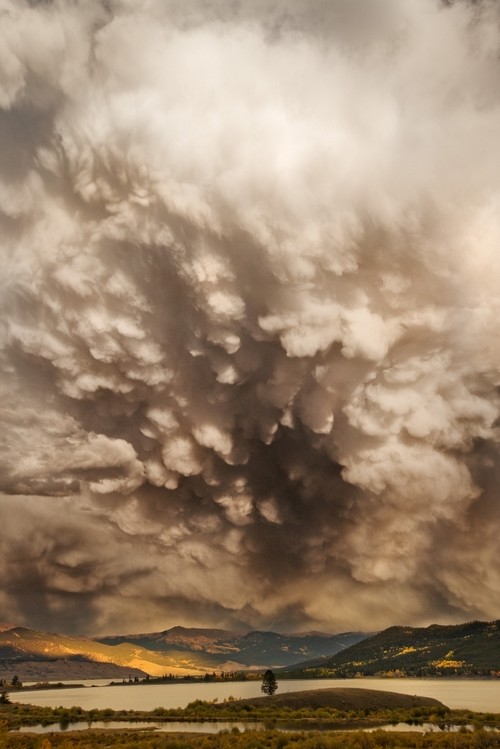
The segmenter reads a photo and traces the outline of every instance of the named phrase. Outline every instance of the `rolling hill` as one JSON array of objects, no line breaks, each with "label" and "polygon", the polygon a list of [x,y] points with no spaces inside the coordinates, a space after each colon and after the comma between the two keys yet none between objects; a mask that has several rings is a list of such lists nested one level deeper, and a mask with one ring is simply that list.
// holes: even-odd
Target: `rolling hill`
[{"label": "rolling hill", "polygon": [[[437,707],[445,707],[439,700],[432,698],[364,688],[340,688],[336,687],[293,692],[287,692],[270,696],[239,699],[237,703],[238,707],[250,706],[254,708],[267,708],[271,706],[296,710],[311,708],[315,710],[319,708],[330,707],[345,711],[350,710],[392,710],[400,708]],[[227,709],[227,703],[214,703],[212,708],[215,713]]]},{"label": "rolling hill", "polygon": [[301,677],[328,676],[332,677],[377,676],[500,676],[500,620],[489,622],[473,621],[465,624],[445,626],[435,624],[425,628],[416,628],[400,626],[391,627],[371,637],[367,638],[332,656],[300,664],[285,671]]}]

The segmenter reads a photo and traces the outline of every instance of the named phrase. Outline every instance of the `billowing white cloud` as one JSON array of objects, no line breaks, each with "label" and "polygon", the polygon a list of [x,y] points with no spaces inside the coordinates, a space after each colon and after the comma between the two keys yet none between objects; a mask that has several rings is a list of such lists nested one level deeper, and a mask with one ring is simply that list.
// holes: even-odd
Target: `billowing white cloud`
[{"label": "billowing white cloud", "polygon": [[10,584],[0,599],[11,620],[77,630],[110,631],[185,623],[340,629],[499,616],[494,604],[500,590],[494,555],[499,521],[493,488],[498,467],[500,270],[499,245],[500,18],[494,3],[427,0],[258,1],[238,9],[226,0],[68,3],[0,0],[3,42],[0,57],[1,396],[0,503],[6,521],[0,563]]}]

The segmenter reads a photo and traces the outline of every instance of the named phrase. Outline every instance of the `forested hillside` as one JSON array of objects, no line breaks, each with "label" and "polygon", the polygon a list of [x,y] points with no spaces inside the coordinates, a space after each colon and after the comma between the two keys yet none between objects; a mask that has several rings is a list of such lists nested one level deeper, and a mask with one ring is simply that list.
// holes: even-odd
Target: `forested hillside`
[{"label": "forested hillside", "polygon": [[475,621],[463,624],[446,626],[434,625],[424,628],[393,626],[346,649],[329,658],[319,659],[294,670],[297,675],[310,677],[317,676],[347,677],[362,676],[446,676],[450,675],[473,676],[500,676],[500,620],[488,622]]}]

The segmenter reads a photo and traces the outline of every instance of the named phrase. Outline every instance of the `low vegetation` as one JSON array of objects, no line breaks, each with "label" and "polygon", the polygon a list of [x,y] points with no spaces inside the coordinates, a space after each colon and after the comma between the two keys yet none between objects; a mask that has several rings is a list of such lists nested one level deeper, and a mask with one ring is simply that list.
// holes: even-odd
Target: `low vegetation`
[{"label": "low vegetation", "polygon": [[170,709],[158,707],[152,711],[99,709],[84,710],[80,707],[65,708],[61,707],[53,708],[15,703],[0,704],[0,717],[8,729],[15,729],[21,726],[57,723],[68,725],[77,721],[173,721],[215,721],[228,720],[252,722],[284,721],[288,724],[305,724],[330,725],[334,727],[351,727],[369,719],[372,725],[394,721],[423,720],[446,721],[451,711],[435,699],[366,689],[351,689],[337,688],[285,693],[271,696],[235,700],[231,697],[223,702],[195,700],[183,708]]},{"label": "low vegetation", "polygon": [[298,734],[286,734],[275,731],[245,732],[232,731],[215,735],[178,735],[162,736],[126,731],[122,733],[101,731],[88,733],[56,734],[44,738],[29,736],[6,736],[1,745],[2,749],[221,749],[492,749],[500,747],[500,736],[482,730],[471,733],[424,734],[410,733],[391,733],[380,731],[372,733],[328,733],[319,735],[313,732]]},{"label": "low vegetation", "polygon": [[[479,749],[500,748],[500,714],[451,710],[434,699],[361,689],[326,689],[292,693],[241,700],[229,699],[222,703],[197,700],[182,709],[157,708],[149,712],[137,711],[85,710],[80,707],[53,708],[11,703],[0,704],[0,749],[150,749],[423,749]],[[199,721],[199,734],[157,733],[154,727],[138,730],[129,725],[131,721],[161,723],[173,721]],[[71,731],[73,722],[120,721],[124,727],[118,730],[91,729],[83,731]],[[237,727],[211,735],[203,732],[208,721],[231,721],[245,724],[246,730],[240,731]],[[58,722],[64,731],[45,735],[11,732],[23,726],[48,725]],[[393,733],[381,730],[382,725],[408,723],[408,731]],[[419,733],[410,729],[425,724],[442,728],[443,732]],[[375,729],[371,732],[361,731],[368,728]]]}]

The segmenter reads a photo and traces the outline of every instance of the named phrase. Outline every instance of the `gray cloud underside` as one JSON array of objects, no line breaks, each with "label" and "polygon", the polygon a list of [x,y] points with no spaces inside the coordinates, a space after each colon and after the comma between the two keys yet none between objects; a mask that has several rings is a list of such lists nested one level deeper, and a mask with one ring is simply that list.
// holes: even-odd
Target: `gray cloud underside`
[{"label": "gray cloud underside", "polygon": [[499,17],[494,2],[440,4],[434,0],[235,2],[28,2],[1,0],[0,76],[1,402],[0,475],[2,526],[0,604],[11,620],[80,631],[130,631],[179,623],[341,630],[497,616],[500,590],[498,480],[500,265],[500,106]]}]

